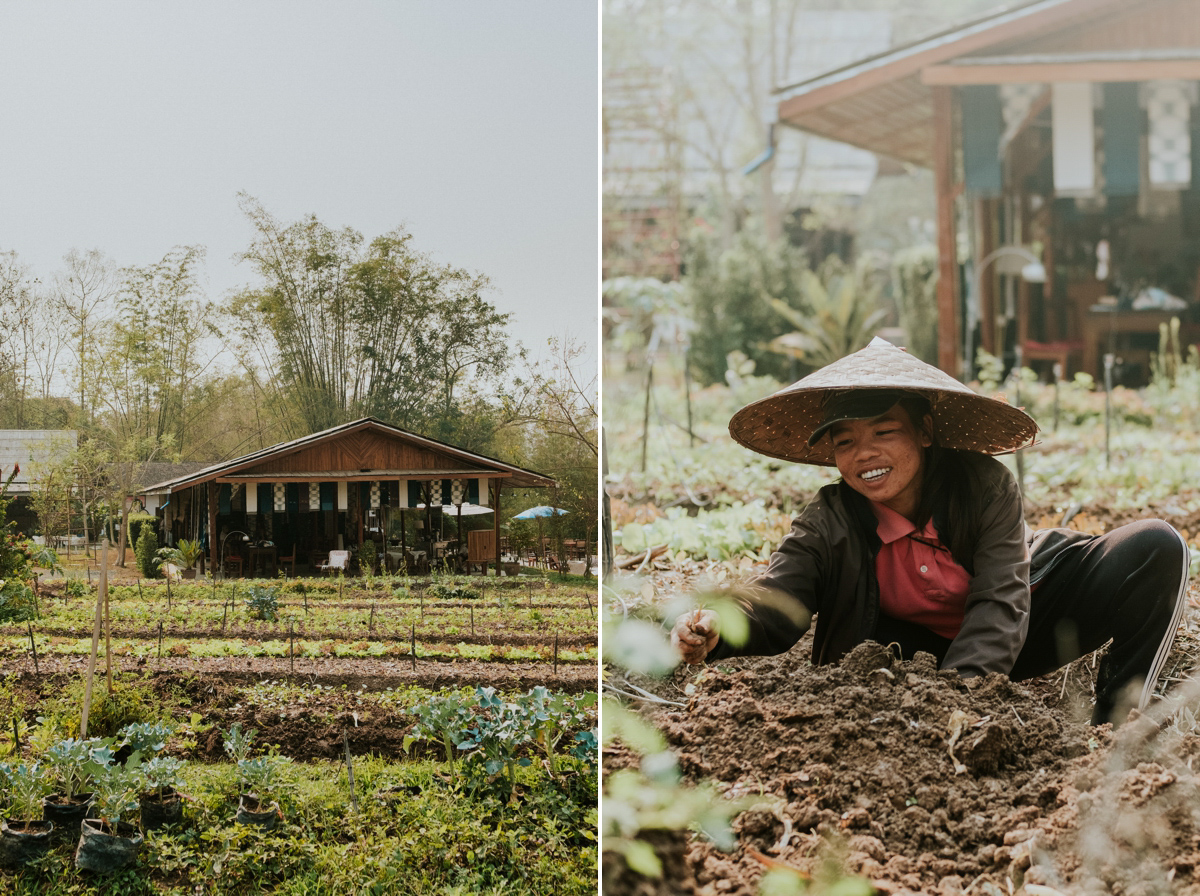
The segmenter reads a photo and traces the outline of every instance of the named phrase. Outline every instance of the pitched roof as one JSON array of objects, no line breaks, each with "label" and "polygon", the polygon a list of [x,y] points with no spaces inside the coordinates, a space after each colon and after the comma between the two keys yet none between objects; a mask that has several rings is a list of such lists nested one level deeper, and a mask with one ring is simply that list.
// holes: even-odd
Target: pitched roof
[{"label": "pitched roof", "polygon": [[[447,478],[483,476],[501,476],[514,486],[539,487],[555,485],[554,480],[548,476],[396,427],[372,417],[366,417],[236,458],[207,466],[199,470],[143,488],[142,493],[169,491],[193,486],[212,480],[241,476],[253,480],[253,470],[266,462],[286,457],[361,432],[372,432],[460,462],[462,466],[414,470],[315,470],[301,473],[293,472],[286,475],[287,479],[321,481],[342,478],[403,478],[407,475],[426,476],[440,472]],[[265,471],[262,478],[269,479],[273,474]]]},{"label": "pitched roof", "polygon": [[1052,34],[1070,34],[1080,23],[1113,13],[1129,13],[1129,5],[1121,0],[1033,0],[1018,6],[1004,9],[776,90],[780,98],[776,114],[781,123],[895,158],[925,166],[932,165],[933,104],[931,87],[921,73],[931,66],[947,63],[987,50],[1010,52]]},{"label": "pitched roof", "polygon": [[30,477],[36,475],[38,466],[59,461],[75,447],[78,441],[78,433],[74,430],[0,430],[0,478],[6,479],[15,465],[20,465],[20,470],[9,488],[9,495],[28,495],[30,491]]}]

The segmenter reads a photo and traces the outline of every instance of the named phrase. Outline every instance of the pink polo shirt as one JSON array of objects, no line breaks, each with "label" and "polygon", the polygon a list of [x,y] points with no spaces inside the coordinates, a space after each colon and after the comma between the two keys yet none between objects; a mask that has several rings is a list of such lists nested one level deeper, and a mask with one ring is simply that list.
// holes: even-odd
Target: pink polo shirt
[{"label": "pink polo shirt", "polygon": [[965,569],[955,562],[948,548],[941,544],[931,519],[919,534],[914,524],[902,515],[879,503],[870,502],[879,523],[876,531],[883,543],[876,559],[876,572],[880,589],[881,610],[885,615],[919,624],[946,638],[955,638],[962,625],[971,576]]}]

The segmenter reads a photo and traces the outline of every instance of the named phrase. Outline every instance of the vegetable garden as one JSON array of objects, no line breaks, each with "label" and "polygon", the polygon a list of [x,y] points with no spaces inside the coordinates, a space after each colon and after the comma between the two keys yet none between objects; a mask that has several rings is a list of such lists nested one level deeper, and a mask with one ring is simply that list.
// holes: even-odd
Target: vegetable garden
[{"label": "vegetable garden", "polygon": [[[916,657],[897,662],[863,647],[834,667],[812,667],[809,636],[782,657],[731,659],[703,668],[680,667],[664,636],[675,616],[702,601],[722,610],[718,589],[759,572],[800,508],[837,471],[773,461],[736,446],[726,433],[727,420],[737,408],[783,385],[744,371],[730,371],[729,385],[695,390],[660,357],[648,398],[645,378],[615,375],[605,378],[610,481],[619,573],[605,594],[604,887],[606,894],[726,893],[1063,894],[1102,892],[1192,893],[1200,886],[1200,865],[1195,860],[1200,782],[1191,766],[1200,745],[1194,668],[1200,658],[1196,585],[1159,686],[1159,701],[1117,731],[1087,726],[1096,657],[1086,657],[1052,675],[1019,684],[991,676],[973,688]],[[985,382],[978,388],[1015,395],[1042,427],[1037,445],[1005,460],[1023,476],[1027,520],[1034,528],[1063,525],[1095,533],[1143,516],[1166,519],[1182,532],[1192,548],[1193,574],[1200,562],[1200,488],[1193,473],[1199,452],[1200,360],[1194,355],[1141,390],[1098,391],[1086,376],[1053,387],[1025,371],[1021,381]]]},{"label": "vegetable garden", "polygon": [[[108,607],[98,601],[99,585],[75,578],[52,578],[38,585],[28,612],[9,612],[0,629],[1,788],[9,826],[42,819],[41,799],[65,784],[61,754],[74,756],[73,791],[93,793],[89,819],[57,824],[44,851],[0,850],[0,891],[16,893],[593,893],[597,874],[596,612],[594,583],[571,581],[381,578],[177,583],[143,580],[108,585]],[[127,866],[101,869],[78,846],[87,826],[141,838]],[[85,734],[80,725],[96,620],[100,619],[99,652]],[[178,794],[182,819],[156,829],[156,796]]]}]

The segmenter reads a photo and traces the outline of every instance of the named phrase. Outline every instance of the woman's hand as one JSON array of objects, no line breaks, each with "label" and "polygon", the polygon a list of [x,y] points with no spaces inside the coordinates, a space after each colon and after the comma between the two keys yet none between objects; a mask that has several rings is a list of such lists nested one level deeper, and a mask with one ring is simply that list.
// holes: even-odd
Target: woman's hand
[{"label": "woman's hand", "polygon": [[718,617],[714,611],[702,608],[695,611],[681,615],[677,620],[671,632],[671,642],[681,655],[685,663],[692,664],[701,664],[719,640]]}]

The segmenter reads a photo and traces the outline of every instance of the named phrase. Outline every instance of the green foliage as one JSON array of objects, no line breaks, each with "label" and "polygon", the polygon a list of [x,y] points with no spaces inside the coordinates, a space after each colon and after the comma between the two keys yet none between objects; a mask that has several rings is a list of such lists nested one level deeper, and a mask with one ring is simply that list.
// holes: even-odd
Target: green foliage
[{"label": "green foliage", "polygon": [[938,276],[938,258],[936,245],[924,244],[896,252],[892,260],[892,277],[894,296],[900,323],[907,337],[907,351],[930,364],[937,364],[937,328],[938,318],[936,289]]},{"label": "green foliage", "polygon": [[113,830],[130,813],[136,811],[138,804],[137,797],[142,784],[141,776],[136,767],[113,762],[110,755],[107,761],[94,771],[92,779],[93,793],[92,804],[97,815]]},{"label": "green foliage", "polygon": [[103,738],[94,737],[86,740],[67,738],[53,745],[44,753],[43,760],[47,765],[58,792],[69,800],[79,793],[84,792],[95,782],[96,776],[106,768],[112,760],[111,741]]},{"label": "green foliage", "polygon": [[766,293],[762,299],[796,329],[767,342],[765,349],[796,359],[811,368],[823,367],[865,346],[875,334],[887,311],[878,306],[883,283],[877,259],[872,256],[863,256],[851,267],[835,256],[829,256],[815,272],[807,269],[799,272],[800,302],[791,302]]},{"label": "green foliage", "polygon": [[230,728],[223,740],[223,749],[230,758],[236,762],[240,762],[248,758],[257,732],[256,729],[243,730],[240,722],[236,722]]},{"label": "green foliage", "polygon": [[87,596],[89,592],[88,584],[81,579],[68,579],[65,583],[65,591],[68,597],[75,598],[83,598]]},{"label": "green foliage", "polygon": [[135,555],[139,570],[145,578],[153,579],[161,576],[160,564],[157,557],[158,547],[158,540],[156,531],[154,526],[142,525],[135,547]]},{"label": "green foliage", "polygon": [[190,569],[194,567],[203,555],[203,549],[199,541],[180,538],[174,547],[164,547],[157,550],[156,556],[160,565],[169,563],[182,570]]},{"label": "green foliage", "polygon": [[251,759],[245,758],[237,760],[237,769],[245,793],[253,794],[265,802],[276,799],[278,790],[284,785],[285,780],[281,772],[284,764],[289,761],[285,757],[270,755]]},{"label": "green foliage", "polygon": [[182,778],[185,762],[177,758],[165,756],[157,756],[140,764],[141,786],[144,791],[154,793],[161,800],[169,789],[178,793],[182,786]]},{"label": "green foliage", "polygon": [[149,527],[153,528],[157,527],[157,519],[153,514],[145,513],[130,513],[128,517],[128,544],[131,546],[136,546],[140,538],[143,527]]},{"label": "green foliage", "polygon": [[790,380],[794,365],[786,358],[765,348],[769,343],[789,330],[786,320],[772,309],[765,299],[777,299],[794,308],[803,308],[804,296],[801,279],[809,270],[807,258],[802,251],[785,243],[769,245],[762,239],[745,232],[739,235],[731,248],[721,253],[713,241],[699,241],[692,245],[684,282],[690,302],[694,331],[691,336],[691,359],[696,378],[703,384],[725,382],[728,355],[736,351],[744,352],[762,373]]},{"label": "green foliage", "polygon": [[[250,355],[258,354],[277,375],[270,385],[276,405],[288,409],[296,434],[318,431],[366,414],[440,438],[487,418],[488,405],[475,400],[485,393],[470,391],[503,376],[510,362],[507,328],[511,315],[500,312],[482,297],[491,284],[485,276],[436,262],[414,249],[411,235],[400,228],[367,242],[353,229],[334,230],[311,216],[287,225],[276,220],[255,199],[241,193],[240,204],[255,231],[255,239],[241,256],[259,276],[259,284],[236,297],[232,320]],[[474,438],[490,438],[490,432],[474,432]]]},{"label": "green foliage", "polygon": [[171,725],[156,721],[152,722],[135,723],[124,726],[117,734],[117,743],[128,746],[139,756],[148,758],[164,750],[173,730]]},{"label": "green foliage", "polygon": [[271,586],[252,585],[247,589],[248,593],[245,601],[249,615],[254,618],[266,621],[275,621],[278,617],[278,608],[279,588]]},{"label": "green foliage", "polygon": [[45,765],[35,762],[27,763],[23,762],[14,766],[0,765],[0,772],[3,776],[6,789],[8,793],[8,803],[5,815],[8,820],[36,820],[42,817],[42,799],[50,793],[52,782],[49,770]]},{"label": "green foliage", "polygon": [[439,600],[476,600],[480,598],[480,591],[466,586],[450,586],[439,583],[435,583],[427,589],[427,593],[431,598]]}]

